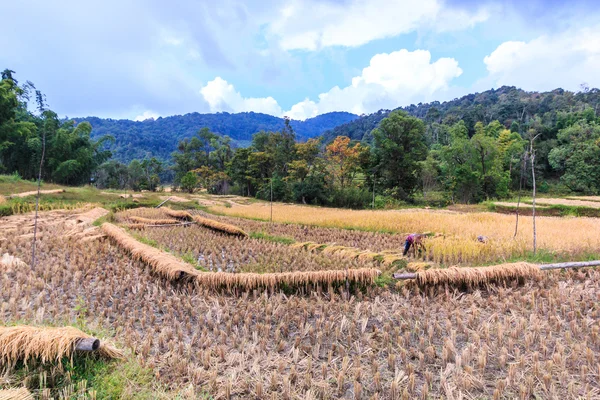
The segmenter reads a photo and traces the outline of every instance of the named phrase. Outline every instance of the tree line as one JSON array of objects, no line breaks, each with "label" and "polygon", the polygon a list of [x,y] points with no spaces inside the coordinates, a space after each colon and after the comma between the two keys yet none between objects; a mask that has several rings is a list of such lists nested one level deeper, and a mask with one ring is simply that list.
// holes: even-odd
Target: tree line
[{"label": "tree line", "polygon": [[[513,90],[485,92],[472,99],[471,95],[459,100],[466,118],[458,118],[457,103],[433,103],[377,113],[359,119],[352,124],[377,120],[373,128],[361,134],[328,136],[299,141],[289,119],[285,119],[282,130],[262,130],[253,135],[249,147],[237,147],[231,138],[202,127],[192,138],[180,140],[168,163],[152,156],[133,160],[127,165],[113,159],[108,148],[113,139],[109,134],[92,140],[92,126],[88,123],[62,120],[48,108],[45,97],[31,82],[19,83],[11,70],[3,70],[0,85],[0,168],[2,173],[17,173],[25,179],[36,179],[43,151],[42,176],[44,180],[71,185],[92,183],[100,188],[144,190],[157,190],[166,182],[178,189],[190,192],[201,189],[217,194],[231,193],[264,199],[355,208],[380,207],[401,202],[418,202],[440,205],[457,202],[472,203],[489,199],[510,197],[515,192],[532,186],[531,167],[535,168],[539,190],[596,194],[600,193],[600,120],[597,115],[600,91],[586,88],[573,96],[556,91],[526,101]],[[488,99],[492,94],[500,96],[497,102]]]},{"label": "tree line", "polygon": [[381,207],[391,203],[419,201],[435,205],[454,203],[474,203],[490,199],[507,198],[520,189],[531,188],[531,163],[537,172],[539,190],[543,192],[553,188],[561,192],[600,193],[600,119],[593,108],[587,107],[580,111],[558,113],[556,120],[556,136],[548,138],[548,128],[537,115],[527,125],[523,133],[515,122],[508,127],[495,119],[489,123],[475,122],[472,134],[464,120],[430,124],[401,110],[391,112],[370,132],[371,142],[353,140],[345,136],[338,136],[326,144],[319,137],[298,143],[288,122],[280,132],[257,132],[248,148],[232,148],[230,139],[213,133],[204,127],[193,139],[182,141],[173,156],[175,173],[174,185],[188,192],[201,188],[216,194],[232,193],[265,199],[346,207]]}]

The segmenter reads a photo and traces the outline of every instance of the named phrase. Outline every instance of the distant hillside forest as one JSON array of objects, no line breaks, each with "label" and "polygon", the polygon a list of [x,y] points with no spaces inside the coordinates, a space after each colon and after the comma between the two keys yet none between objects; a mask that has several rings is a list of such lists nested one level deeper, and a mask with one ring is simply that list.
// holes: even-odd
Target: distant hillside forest
[{"label": "distant hillside forest", "polygon": [[[187,127],[193,134],[178,141],[165,160],[145,153],[127,163],[111,157],[111,147],[117,143],[110,129],[93,128],[94,118],[85,121],[61,120],[47,108],[44,95],[30,82],[19,84],[11,70],[4,70],[0,83],[0,173],[16,173],[27,179],[35,179],[44,152],[42,178],[47,181],[75,185],[91,182],[99,188],[157,190],[167,181],[175,188],[192,192],[201,188],[216,194],[233,193],[265,199],[356,208],[395,206],[403,202],[437,205],[478,202],[489,199],[506,198],[533,186],[533,171],[539,192],[600,194],[600,90],[585,88],[576,93],[559,89],[546,93],[530,93],[508,86],[444,103],[421,104],[361,117],[327,132],[323,137],[307,138],[310,126],[316,131],[334,123],[337,117],[352,119],[351,113],[332,113],[302,123],[253,113],[189,115],[142,122],[98,120],[125,126],[164,127],[157,137],[170,137],[169,125],[198,118],[198,127]],[[233,129],[235,122],[250,121],[256,128],[238,128],[237,140],[248,141],[248,147],[236,147],[234,139],[201,123],[211,120]],[[257,121],[271,121],[273,128],[265,128]],[[260,129],[252,134],[240,133],[244,130]],[[38,105],[33,112],[29,102]],[[134,146],[127,142],[121,142],[123,146]],[[133,129],[126,135],[135,136]]]},{"label": "distant hillside forest", "polygon": [[[92,138],[96,139],[108,134],[114,138],[114,142],[108,148],[113,154],[113,158],[119,161],[127,163],[134,159],[139,159],[155,157],[160,160],[168,162],[172,152],[176,150],[179,141],[190,138],[196,134],[200,128],[204,127],[222,136],[229,136],[234,147],[246,147],[251,143],[253,134],[263,131],[277,131],[284,128],[284,119],[260,113],[248,112],[234,114],[224,113],[206,114],[194,113],[140,121],[104,119],[95,117],[73,118],[76,123],[85,121],[89,122],[93,129]],[[344,112],[332,112],[302,121],[291,120],[290,123],[300,141],[319,136],[325,131],[358,118],[357,115]]]}]

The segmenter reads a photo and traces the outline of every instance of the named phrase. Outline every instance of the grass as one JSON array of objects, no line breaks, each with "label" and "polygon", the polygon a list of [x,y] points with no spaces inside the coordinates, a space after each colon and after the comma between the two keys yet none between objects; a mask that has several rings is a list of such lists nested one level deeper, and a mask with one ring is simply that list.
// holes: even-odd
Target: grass
[{"label": "grass", "polygon": [[286,245],[290,245],[295,243],[296,241],[292,238],[267,234],[266,232],[251,232],[249,235],[250,238],[269,241],[271,242],[284,244]]},{"label": "grass", "polygon": [[[26,192],[30,191],[37,190],[37,181],[30,181],[22,179],[16,174],[11,175],[0,175],[0,194],[4,196],[8,196],[12,194]],[[42,190],[58,189],[63,188],[59,185],[46,183],[42,182],[41,186]]]}]

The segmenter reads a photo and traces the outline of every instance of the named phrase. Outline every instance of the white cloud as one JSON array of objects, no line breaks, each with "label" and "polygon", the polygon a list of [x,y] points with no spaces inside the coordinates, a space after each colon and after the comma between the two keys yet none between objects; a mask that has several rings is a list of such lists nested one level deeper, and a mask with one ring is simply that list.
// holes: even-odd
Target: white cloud
[{"label": "white cloud", "polygon": [[270,33],[278,38],[282,47],[287,50],[297,49],[314,50],[330,46],[342,46],[353,47],[362,45],[376,39],[391,37],[422,29],[427,29],[437,32],[445,32],[466,29],[489,18],[489,12],[483,8],[478,9],[471,13],[463,10],[444,8],[442,0],[421,0],[417,2],[410,0],[353,0],[338,3],[315,0],[293,0],[281,9],[277,17],[270,25]]},{"label": "white cloud", "polygon": [[244,112],[251,111],[280,116],[282,112],[281,108],[273,97],[259,98],[244,98],[240,93],[235,90],[234,86],[220,77],[216,77],[200,89],[200,92],[210,107],[211,112],[227,111],[228,112]]},{"label": "white cloud", "polygon": [[144,121],[150,119],[154,120],[161,116],[159,114],[149,110],[147,110],[142,113],[142,114],[135,117],[134,120],[135,121]]},{"label": "white cloud", "polygon": [[567,31],[556,35],[544,35],[528,42],[516,41],[504,42],[489,55],[483,59],[489,73],[488,79],[492,81],[494,86],[509,85],[516,86],[528,90],[536,90],[541,91],[550,90],[560,87],[570,90],[578,90],[581,84],[585,82],[594,87],[600,87],[600,76],[598,72],[600,65],[600,26]]},{"label": "white cloud", "polygon": [[413,102],[439,100],[449,88],[449,83],[455,78],[461,75],[462,71],[457,61],[451,58],[441,58],[432,63],[430,51],[418,50],[411,52],[404,49],[397,52],[377,54],[372,58],[368,67],[364,68],[361,75],[353,78],[351,85],[343,88],[335,87],[325,93],[320,94],[318,103],[307,99],[293,106],[286,115],[298,119],[304,119],[320,114],[335,111],[346,111],[358,114],[373,112],[380,109],[393,108]]}]

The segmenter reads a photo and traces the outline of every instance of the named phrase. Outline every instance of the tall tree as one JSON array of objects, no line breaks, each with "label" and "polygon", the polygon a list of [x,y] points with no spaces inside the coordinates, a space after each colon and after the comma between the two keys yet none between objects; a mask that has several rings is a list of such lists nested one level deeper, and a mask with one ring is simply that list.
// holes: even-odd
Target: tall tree
[{"label": "tall tree", "polygon": [[425,140],[425,125],[420,119],[409,116],[405,111],[394,111],[386,118],[382,120],[378,128],[373,131],[374,143],[373,150],[376,170],[381,177],[381,184],[395,197],[404,199],[410,196],[418,186],[420,171],[420,162],[426,159],[428,151]]}]

